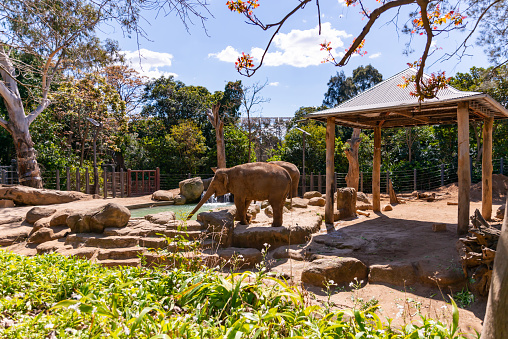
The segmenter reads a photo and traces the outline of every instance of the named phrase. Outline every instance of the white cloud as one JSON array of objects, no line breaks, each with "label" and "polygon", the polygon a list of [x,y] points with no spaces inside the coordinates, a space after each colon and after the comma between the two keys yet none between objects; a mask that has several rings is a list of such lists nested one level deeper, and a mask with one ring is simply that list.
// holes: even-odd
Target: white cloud
[{"label": "white cloud", "polygon": [[157,78],[163,76],[171,76],[177,77],[177,74],[163,70],[161,69],[169,67],[172,65],[173,54],[157,52],[145,49],[141,49],[136,51],[125,51],[124,53],[125,59],[128,65],[137,71],[142,75],[151,78]]},{"label": "white cloud", "polygon": [[381,53],[379,52],[374,54],[373,54],[368,57],[371,59],[377,58],[381,56]]},{"label": "white cloud", "polygon": [[[335,30],[329,22],[324,22],[321,26],[321,35],[319,35],[319,27],[307,30],[293,30],[286,34],[280,33],[274,39],[270,50],[275,50],[266,54],[264,61],[264,65],[269,66],[275,66],[288,65],[296,67],[306,67],[314,65],[319,65],[327,55],[326,51],[321,51],[320,43],[326,42],[331,42],[332,52],[336,49],[344,46],[343,38],[348,38],[352,36],[341,30]],[[228,45],[225,49],[217,53],[210,53],[208,57],[215,57],[221,61],[230,62],[234,62],[240,54],[236,49]],[[254,47],[249,51],[254,60],[254,65],[258,64],[264,52],[264,48]],[[342,51],[333,55],[340,57],[344,55]]]},{"label": "white cloud", "polygon": [[267,85],[272,86],[276,87],[279,86],[279,82],[272,82]]}]

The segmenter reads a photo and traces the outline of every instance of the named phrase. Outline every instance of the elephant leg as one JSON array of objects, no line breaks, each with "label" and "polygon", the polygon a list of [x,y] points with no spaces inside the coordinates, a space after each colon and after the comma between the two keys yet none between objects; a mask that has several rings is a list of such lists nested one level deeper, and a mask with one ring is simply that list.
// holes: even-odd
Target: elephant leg
[{"label": "elephant leg", "polygon": [[269,200],[270,205],[272,206],[273,212],[273,218],[272,227],[278,227],[282,226],[283,220],[283,211],[285,199],[279,199],[275,201]]},{"label": "elephant leg", "polygon": [[252,219],[252,216],[251,215],[247,213],[249,207],[252,202],[252,200],[247,200],[245,201],[245,205],[246,219],[248,223],[250,223]]},{"label": "elephant leg", "polygon": [[244,225],[248,225],[248,223],[246,217],[246,209],[245,200],[236,195],[235,196],[234,200],[237,211],[236,218],[236,219],[240,221],[240,223]]}]

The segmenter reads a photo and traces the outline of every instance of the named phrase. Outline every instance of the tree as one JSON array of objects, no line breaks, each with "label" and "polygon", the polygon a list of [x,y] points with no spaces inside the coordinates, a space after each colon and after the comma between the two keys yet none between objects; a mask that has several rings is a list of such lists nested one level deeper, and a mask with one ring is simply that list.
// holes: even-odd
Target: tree
[{"label": "tree", "polygon": [[[204,19],[199,10],[205,5],[200,2],[150,0],[146,1],[78,0],[4,0],[0,6],[0,25],[3,29],[0,33],[0,93],[7,112],[6,116],[0,116],[0,124],[13,138],[17,157],[20,184],[41,188],[42,182],[39,166],[36,159],[36,153],[29,128],[34,121],[50,104],[48,96],[52,83],[63,70],[72,67],[89,67],[94,64],[110,60],[113,43],[104,48],[95,34],[95,29],[102,21],[117,20],[128,34],[134,33],[138,36],[143,35],[142,29],[138,26],[141,9],[148,8],[161,9],[166,8],[170,11],[176,11],[184,21],[190,13]],[[19,88],[25,86],[38,100],[38,105],[27,115]],[[33,89],[18,80],[18,74],[24,71],[35,73],[40,76],[40,83]],[[36,56],[41,62],[35,69],[15,59],[16,54],[20,52]]]},{"label": "tree", "polygon": [[217,168],[226,168],[226,158],[224,138],[224,122],[220,118],[219,114],[220,104],[213,104],[212,109],[208,109],[207,112],[208,119],[214,128],[216,132],[217,159]]},{"label": "tree", "polygon": [[[406,80],[406,85],[413,83],[415,87],[414,95],[421,100],[435,97],[436,92],[446,84],[447,79],[442,71],[431,75],[430,79],[424,79],[423,74],[429,56],[439,51],[433,49],[434,38],[442,34],[447,35],[451,30],[468,29],[469,33],[458,45],[455,51],[450,54],[442,54],[440,59],[448,59],[454,56],[461,57],[466,54],[470,44],[469,40],[477,30],[481,30],[479,43],[484,46],[494,62],[503,64],[508,58],[508,4],[501,0],[484,1],[467,1],[467,17],[458,11],[458,3],[448,0],[395,0],[391,1],[383,0],[373,7],[366,4],[364,0],[345,0],[345,6],[358,6],[366,22],[361,31],[344,53],[334,55],[332,43],[324,41],[321,45],[322,50],[328,53],[328,57],[323,61],[330,62],[337,66],[345,66],[354,54],[365,55],[364,45],[374,24],[383,17],[391,12],[396,16],[388,18],[394,22],[407,21],[404,26],[394,25],[398,31],[409,35],[411,41],[421,38],[424,47],[419,58],[411,65],[418,69],[417,75]],[[257,66],[251,55],[243,53],[236,62],[237,71],[251,77],[262,65],[265,57],[275,37],[290,18],[306,8],[313,1],[316,5],[317,15],[319,26],[321,17],[319,0],[299,0],[294,7],[281,15],[279,20],[268,23],[256,15],[256,10],[260,5],[258,0],[231,0],[226,3],[230,10],[245,15],[247,23],[255,25],[266,31],[271,29],[272,33]],[[413,53],[411,43],[406,46],[405,53]],[[399,18],[400,13],[409,13],[408,19]],[[272,18],[274,13],[267,11]]]},{"label": "tree", "polygon": [[187,170],[188,173],[195,173],[200,164],[200,162],[206,160],[201,157],[206,152],[205,139],[198,127],[192,120],[183,120],[177,125],[171,127],[171,131],[167,138],[171,149],[176,156],[173,159],[175,160],[175,164],[181,168]]},{"label": "tree", "polygon": [[270,102],[270,99],[262,97],[259,93],[266,87],[267,81],[265,81],[263,85],[258,82],[250,86],[245,86],[242,88],[243,92],[242,91],[241,105],[243,109],[247,116],[247,126],[249,145],[249,151],[248,155],[249,163],[251,158],[252,152],[252,141],[253,143],[252,128],[251,117],[253,113],[259,112],[258,107],[259,105]]},{"label": "tree", "polygon": [[147,78],[139,75],[138,71],[123,65],[109,65],[103,69],[101,73],[106,80],[108,84],[112,86],[116,90],[120,97],[125,103],[126,107],[125,111],[127,115],[131,114],[138,108],[141,103],[142,91],[146,84]]},{"label": "tree", "polygon": [[[376,84],[382,81],[382,76],[379,71],[370,65],[366,66],[361,66],[353,70],[353,76],[346,78],[344,72],[337,72],[336,76],[332,76],[328,83],[328,90],[325,94],[325,98],[322,105],[331,106],[335,106],[349,99],[366,90]],[[346,141],[348,145],[344,151],[349,162],[348,173],[346,176],[346,182],[348,187],[352,187],[358,190],[360,169],[359,158],[359,150],[361,139],[360,135],[361,131],[359,128],[354,128],[351,138]]]}]

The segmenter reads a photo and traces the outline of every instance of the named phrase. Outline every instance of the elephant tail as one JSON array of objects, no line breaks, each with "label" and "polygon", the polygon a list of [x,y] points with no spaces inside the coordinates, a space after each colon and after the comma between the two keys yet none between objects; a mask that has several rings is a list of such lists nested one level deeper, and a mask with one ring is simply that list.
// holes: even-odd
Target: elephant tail
[{"label": "elephant tail", "polygon": [[290,209],[292,209],[292,205],[293,191],[292,178],[290,177],[289,193],[290,203]]}]

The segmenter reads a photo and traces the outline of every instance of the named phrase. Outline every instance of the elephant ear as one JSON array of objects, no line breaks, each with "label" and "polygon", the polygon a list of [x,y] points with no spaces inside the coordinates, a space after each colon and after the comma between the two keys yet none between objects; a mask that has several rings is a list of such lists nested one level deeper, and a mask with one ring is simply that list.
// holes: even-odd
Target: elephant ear
[{"label": "elephant ear", "polygon": [[216,175],[220,181],[223,185],[224,188],[227,189],[228,181],[228,175],[226,173],[220,172],[218,173],[216,173]]}]

